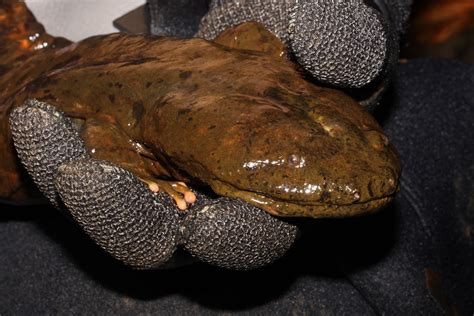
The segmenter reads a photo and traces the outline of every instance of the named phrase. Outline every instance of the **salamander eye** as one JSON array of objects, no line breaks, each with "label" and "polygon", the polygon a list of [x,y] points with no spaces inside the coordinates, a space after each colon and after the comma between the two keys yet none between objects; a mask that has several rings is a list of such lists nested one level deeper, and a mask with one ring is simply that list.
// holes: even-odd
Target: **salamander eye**
[{"label": "salamander eye", "polygon": [[288,156],[288,165],[289,165],[296,168],[301,168],[305,166],[305,158],[296,154],[292,154]]}]

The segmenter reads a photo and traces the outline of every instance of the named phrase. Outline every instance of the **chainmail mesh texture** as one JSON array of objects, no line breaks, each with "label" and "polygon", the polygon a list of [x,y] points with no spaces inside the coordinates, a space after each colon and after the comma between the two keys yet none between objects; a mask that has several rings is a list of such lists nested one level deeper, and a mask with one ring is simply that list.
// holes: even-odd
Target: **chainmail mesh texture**
[{"label": "chainmail mesh texture", "polygon": [[258,268],[268,264],[281,257],[291,246],[295,240],[298,230],[295,226],[275,218],[263,211],[240,200],[225,198],[221,198],[197,211],[192,213],[183,221],[183,231],[186,236],[184,248],[200,260],[224,268],[239,270],[246,270]]},{"label": "chainmail mesh texture", "polygon": [[386,57],[387,40],[385,27],[382,21],[381,14],[375,9],[364,4],[363,0],[347,0],[343,1],[327,0],[310,1],[306,0],[228,0],[226,1],[214,1],[209,12],[201,21],[200,29],[196,36],[211,40],[226,28],[251,20],[257,21],[263,24],[272,32],[287,44],[299,63],[313,75],[319,81],[342,87],[361,87],[371,82],[382,71]]},{"label": "chainmail mesh texture", "polygon": [[282,256],[294,242],[297,232],[297,228],[271,216],[264,211],[256,208],[240,200],[225,198],[212,199],[203,194],[196,192],[199,198],[185,213],[178,211],[176,205],[165,192],[153,193],[131,173],[108,162],[88,158],[83,142],[69,119],[61,112],[45,103],[32,100],[12,112],[10,122],[15,145],[20,158],[37,185],[58,208],[69,212],[91,238],[106,251],[119,260],[135,268],[144,269],[161,267],[168,262],[179,244],[203,261],[222,267],[244,270],[256,268],[267,264]]},{"label": "chainmail mesh texture", "polygon": [[82,140],[77,132],[73,127],[71,122],[63,113],[58,111],[53,107],[45,103],[34,100],[29,100],[23,106],[15,108],[10,115],[10,126],[14,143],[18,156],[28,173],[34,181],[36,185],[55,207],[60,208],[60,202],[54,186],[54,179],[56,176],[58,167],[62,164],[69,161],[87,157],[86,151]]},{"label": "chainmail mesh texture", "polygon": [[278,36],[282,41],[287,42],[288,38],[288,30],[289,16],[291,9],[295,4],[297,0],[227,0],[225,1],[220,0],[211,2],[211,8],[206,16],[202,20],[198,31],[195,36],[203,38],[211,41],[227,28],[240,24],[247,21],[257,21],[261,23],[271,32]]},{"label": "chainmail mesh texture", "polygon": [[314,1],[302,1],[297,5],[290,22],[290,46],[299,64],[312,74],[320,81],[339,86],[356,87],[361,87],[371,82],[382,71],[386,57],[386,35],[380,13],[359,1],[350,0],[340,1],[327,1],[319,1],[317,6]]},{"label": "chainmail mesh texture", "polygon": [[92,239],[105,250],[121,261],[133,267],[142,269],[159,267],[170,258],[175,250],[179,224],[179,218],[177,208],[164,193],[154,194],[141,182],[129,172],[104,161],[87,159],[75,161],[61,166],[55,183],[62,200],[75,219]]},{"label": "chainmail mesh texture", "polygon": [[[197,32],[199,21],[204,15],[208,9],[207,4],[207,0],[148,0],[149,17],[150,27],[150,32],[155,35],[182,37],[190,37]],[[186,7],[186,11],[182,9]]]}]

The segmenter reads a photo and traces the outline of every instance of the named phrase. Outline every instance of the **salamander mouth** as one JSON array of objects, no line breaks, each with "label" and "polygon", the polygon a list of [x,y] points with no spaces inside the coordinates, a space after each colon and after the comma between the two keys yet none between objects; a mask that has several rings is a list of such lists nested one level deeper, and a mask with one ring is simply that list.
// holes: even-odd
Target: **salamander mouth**
[{"label": "salamander mouth", "polygon": [[399,189],[398,187],[393,193],[363,201],[359,201],[351,203],[341,204],[300,201],[297,202],[285,200],[262,193],[243,190],[232,186],[232,185],[218,181],[218,184],[211,185],[214,191],[219,194],[230,197],[242,199],[276,216],[287,217],[303,217],[322,218],[349,217],[367,214],[375,212],[386,205],[393,200],[395,194]]}]

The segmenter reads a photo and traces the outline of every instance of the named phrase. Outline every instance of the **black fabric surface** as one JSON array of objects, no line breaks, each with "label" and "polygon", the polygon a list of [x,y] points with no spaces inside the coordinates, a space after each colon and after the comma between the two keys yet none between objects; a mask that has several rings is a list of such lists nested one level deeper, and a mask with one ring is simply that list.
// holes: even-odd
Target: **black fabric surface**
[{"label": "black fabric surface", "polygon": [[285,257],[265,269],[247,272],[234,272],[199,264],[173,270],[151,271],[135,271],[123,266],[103,252],[86,237],[75,224],[64,218],[52,208],[0,206],[0,314],[157,314],[194,313],[326,314],[330,315],[413,314],[434,315],[456,311],[461,315],[471,315],[474,310],[474,253],[473,249],[474,219],[474,144],[473,139],[474,99],[474,66],[451,61],[417,60],[399,66],[395,85],[376,114],[400,152],[403,165],[402,188],[395,202],[384,210],[375,215],[343,220],[309,220],[300,222],[305,230],[303,236]]}]

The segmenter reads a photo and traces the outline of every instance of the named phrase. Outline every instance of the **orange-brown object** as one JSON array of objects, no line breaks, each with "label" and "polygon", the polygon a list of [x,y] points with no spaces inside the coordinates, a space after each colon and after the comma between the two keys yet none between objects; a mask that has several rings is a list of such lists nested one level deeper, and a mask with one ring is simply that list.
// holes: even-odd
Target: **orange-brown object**
[{"label": "orange-brown object", "polygon": [[474,29],[474,1],[470,0],[430,0],[428,1],[420,1],[418,4],[419,9],[414,15],[411,21],[411,28],[410,32],[417,42],[429,44],[439,44],[444,42],[459,33],[468,29]]},{"label": "orange-brown object", "polygon": [[[21,33],[3,32],[0,41],[1,60],[0,95],[0,175],[0,197],[17,200],[25,197],[27,192],[20,176],[20,167],[13,148],[7,120],[12,108],[31,98],[47,102],[61,110],[74,119],[93,156],[106,159],[120,165],[145,180],[157,178],[188,182],[195,181],[209,185],[217,194],[241,198],[275,215],[320,217],[356,215],[373,211],[389,202],[397,190],[400,171],[398,156],[375,120],[357,103],[342,92],[316,86],[304,80],[290,61],[263,53],[234,49],[200,39],[185,40],[117,34],[93,37],[68,46],[54,45],[55,39],[47,36],[26,10],[18,9],[19,3],[2,1],[2,10],[7,17],[2,27],[11,27],[24,19],[28,21]],[[39,51],[21,45],[20,39],[32,32],[50,39],[51,43]],[[7,42],[4,36],[18,36],[20,42]]]},{"label": "orange-brown object", "polygon": [[437,273],[431,268],[426,268],[424,269],[426,285],[431,295],[441,306],[443,308],[446,315],[452,315],[454,316],[459,315],[456,306],[451,304],[444,290],[443,291],[442,279],[441,275]]}]

